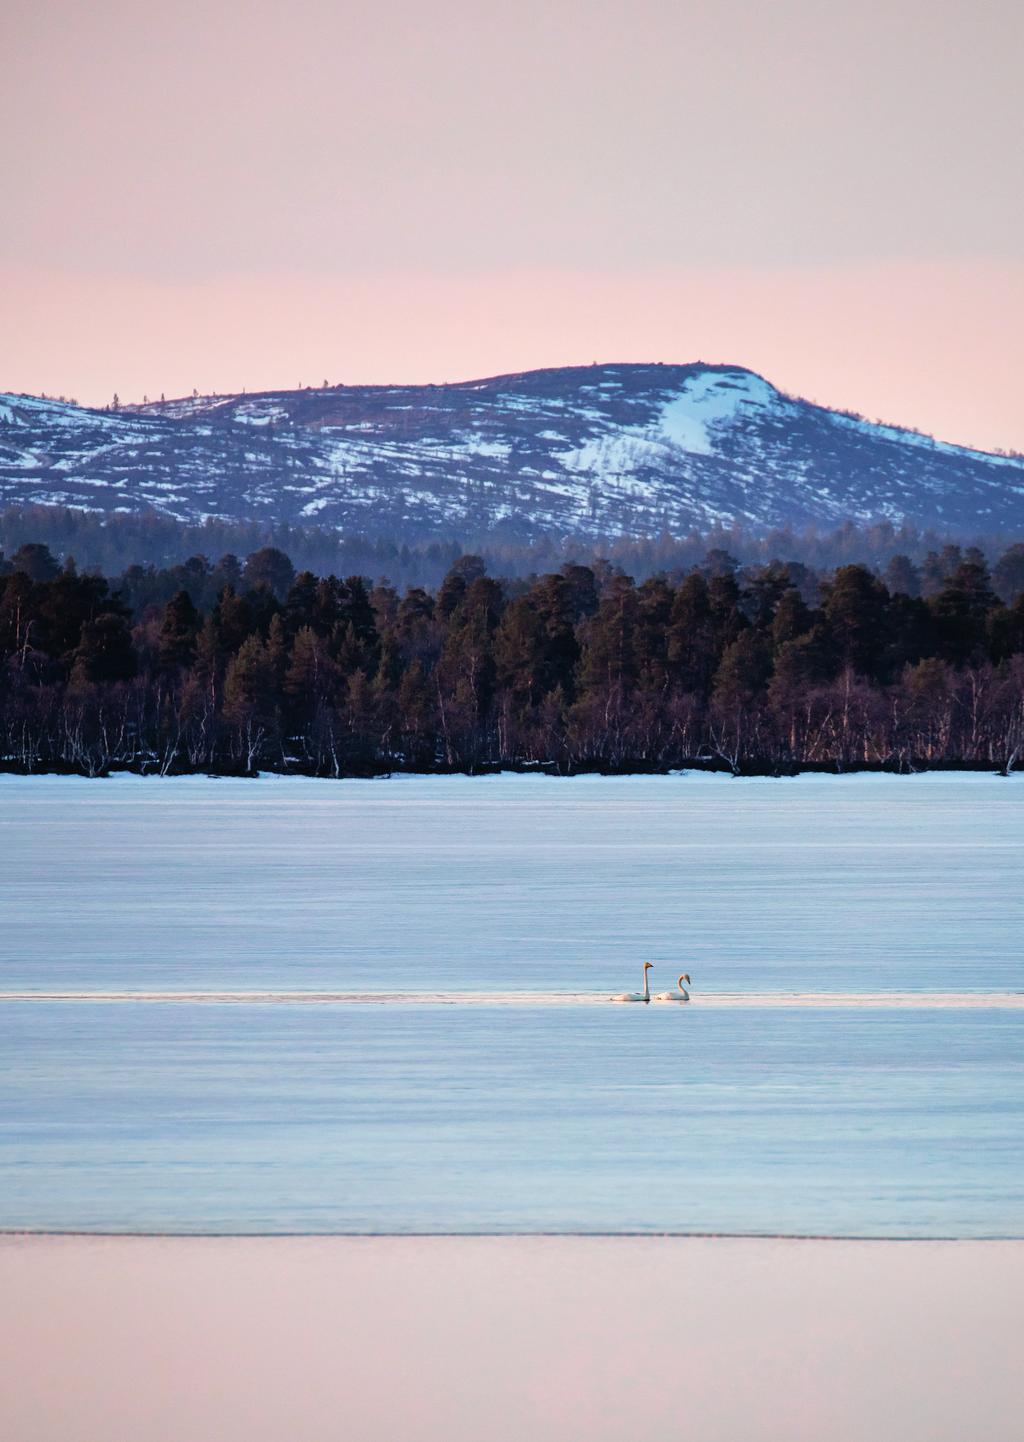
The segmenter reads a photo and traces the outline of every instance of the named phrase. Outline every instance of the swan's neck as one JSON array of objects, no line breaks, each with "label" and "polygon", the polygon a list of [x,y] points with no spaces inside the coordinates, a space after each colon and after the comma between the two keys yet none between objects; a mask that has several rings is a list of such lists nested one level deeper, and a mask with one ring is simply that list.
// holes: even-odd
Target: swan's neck
[{"label": "swan's neck", "polygon": [[645,1002],[650,1002],[649,979],[649,972],[645,967],[644,974],[644,985],[643,998]]},{"label": "swan's neck", "polygon": [[684,999],[689,1000],[689,993],[684,983],[683,977],[680,977],[678,981],[678,987]]}]

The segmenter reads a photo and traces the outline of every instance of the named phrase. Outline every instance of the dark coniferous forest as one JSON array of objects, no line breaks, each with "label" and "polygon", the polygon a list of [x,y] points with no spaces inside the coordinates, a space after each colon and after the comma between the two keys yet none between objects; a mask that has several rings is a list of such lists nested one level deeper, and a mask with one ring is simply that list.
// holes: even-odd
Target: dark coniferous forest
[{"label": "dark coniferous forest", "polygon": [[476,555],[461,555],[435,589],[297,572],[281,549],[263,546],[242,563],[229,553],[214,566],[200,556],[168,568],[134,565],[111,580],[55,560],[46,544],[27,542],[0,566],[0,767],[16,771],[250,774],[260,769],[332,776],[531,767],[555,771],[656,771],[698,765],[740,773],[965,766],[1010,771],[1024,758],[1024,544],[1010,545],[990,569],[981,550],[950,544],[916,562],[896,553],[880,568],[850,563],[820,572],[799,561],[742,564],[720,547],[688,570],[665,570],[638,582],[612,561],[566,562],[545,574],[499,580]]}]

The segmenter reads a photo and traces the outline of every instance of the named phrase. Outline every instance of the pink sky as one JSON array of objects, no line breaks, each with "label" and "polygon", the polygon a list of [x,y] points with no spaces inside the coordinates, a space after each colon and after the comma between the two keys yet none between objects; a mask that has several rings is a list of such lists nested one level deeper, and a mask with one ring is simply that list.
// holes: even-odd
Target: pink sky
[{"label": "pink sky", "polygon": [[785,389],[979,446],[1024,447],[1019,381],[1024,369],[1024,208],[1017,179],[1023,133],[1017,62],[1024,37],[1023,8],[1009,0],[864,0],[856,6],[793,0],[714,7],[683,0],[524,0],[515,6],[382,0],[371,8],[323,0],[235,7],[184,0],[170,10],[141,10],[123,0],[12,2],[1,19],[4,226],[0,226],[0,388],[71,394],[88,403],[203,390],[255,389],[329,381],[452,380],[534,366],[609,360],[716,360],[751,366]]},{"label": "pink sky", "polygon": [[1024,1315],[1024,1243],[1009,1242],[870,1242],[707,1238],[459,1237],[133,1238],[0,1236],[0,1377],[8,1436],[21,1442],[214,1439],[232,1442],[633,1442],[1007,1442],[1019,1433],[1019,1337]]}]

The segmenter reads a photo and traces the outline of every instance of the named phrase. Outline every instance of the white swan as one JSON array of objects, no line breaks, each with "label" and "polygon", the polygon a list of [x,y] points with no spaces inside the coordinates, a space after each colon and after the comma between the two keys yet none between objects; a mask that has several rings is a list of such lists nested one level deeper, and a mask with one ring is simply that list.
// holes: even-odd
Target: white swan
[{"label": "white swan", "polygon": [[679,992],[667,992],[656,995],[653,999],[657,1002],[668,1002],[685,1003],[690,1001],[690,993],[682,983],[692,984],[690,974],[684,973],[678,979]]},{"label": "white swan", "polygon": [[644,963],[644,992],[620,994],[610,998],[615,1002],[626,1002],[649,1003],[651,999],[649,988],[649,981],[648,972],[654,964]]}]

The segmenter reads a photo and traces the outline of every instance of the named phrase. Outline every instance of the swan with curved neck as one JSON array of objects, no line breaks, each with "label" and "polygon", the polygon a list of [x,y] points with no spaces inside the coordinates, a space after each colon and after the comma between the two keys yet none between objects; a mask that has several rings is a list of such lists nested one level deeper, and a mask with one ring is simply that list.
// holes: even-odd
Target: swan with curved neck
[{"label": "swan with curved neck", "polygon": [[655,1002],[668,1002],[685,1003],[690,1001],[690,993],[684,985],[684,981],[688,985],[692,984],[689,973],[682,973],[678,980],[678,992],[667,992],[659,994],[654,997]]},{"label": "swan with curved neck", "polygon": [[619,994],[610,999],[616,1002],[649,1003],[651,999],[649,987],[649,978],[648,974],[653,965],[652,963],[645,963],[643,976],[644,988],[643,992]]}]

